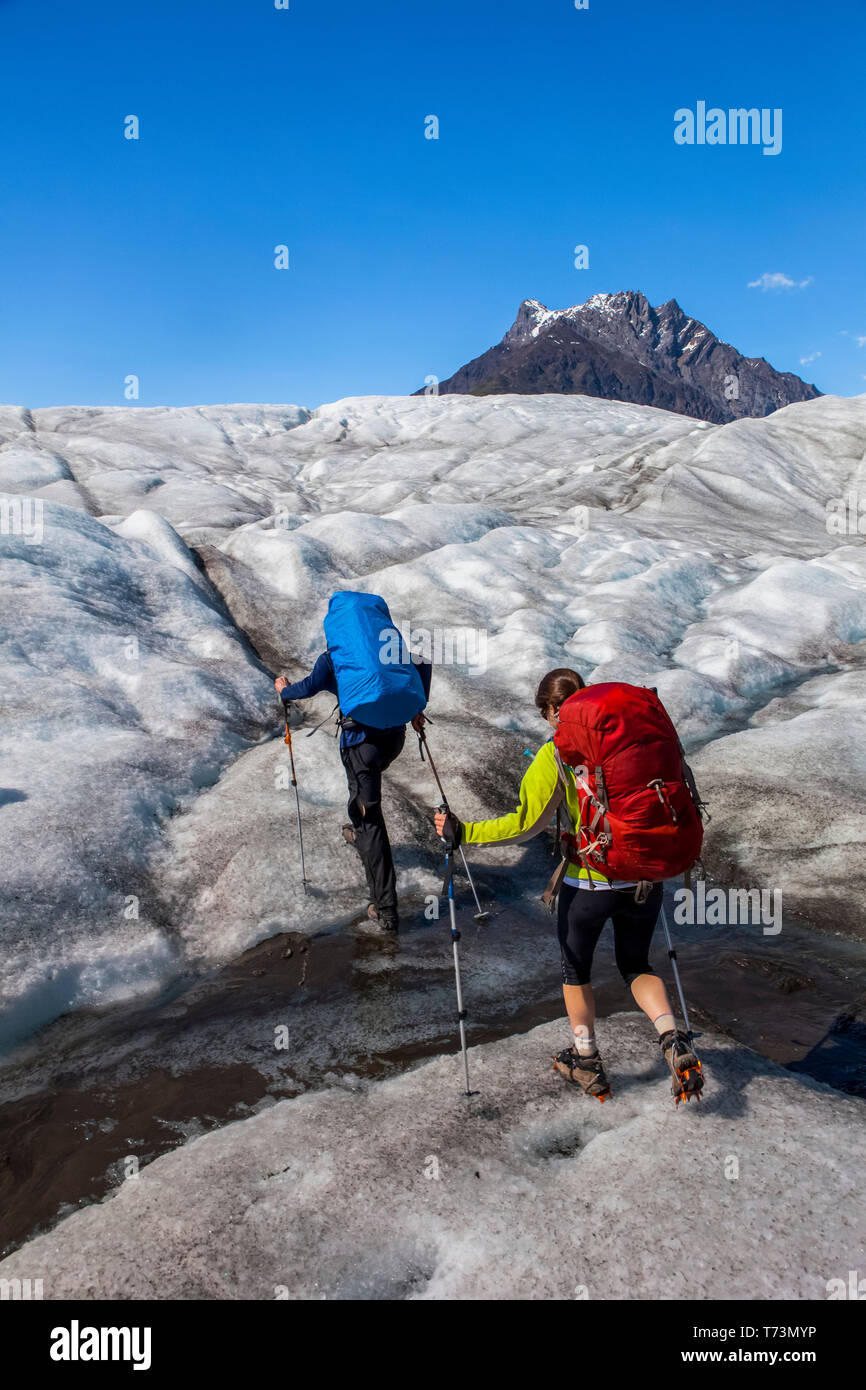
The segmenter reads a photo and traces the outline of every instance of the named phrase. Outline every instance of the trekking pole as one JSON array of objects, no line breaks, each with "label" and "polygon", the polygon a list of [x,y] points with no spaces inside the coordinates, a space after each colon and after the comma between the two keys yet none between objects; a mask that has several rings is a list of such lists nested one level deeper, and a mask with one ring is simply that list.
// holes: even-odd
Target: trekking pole
[{"label": "trekking pole", "polygon": [[686,1035],[691,1045],[693,1037],[677,964],[676,951],[673,946],[664,905],[661,906],[661,916],[667,943],[669,959],[671,963],[680,1001],[686,1030]]},{"label": "trekking pole", "polygon": [[291,783],[295,790],[297,813],[297,821],[302,877],[303,892],[307,894],[307,882],[305,874],[305,865],[302,833],[301,814],[298,787],[293,754],[293,747],[288,715],[288,707],[286,702],[281,700],[285,721],[285,734],[284,741],[289,751],[291,767]]},{"label": "trekking pole", "polygon": [[[457,1000],[459,1030],[465,1081],[465,1093],[467,1097],[471,1096],[468,1066],[468,1057],[465,1028],[466,1013],[463,1003],[458,948],[460,933],[457,928],[454,899],[453,876],[453,853],[446,843],[446,879],[447,883]],[[447,812],[447,808],[444,802],[440,810]]]},{"label": "trekking pole", "polygon": [[[418,734],[420,757],[424,759],[424,747],[427,747],[427,755],[442,801],[441,810],[446,814],[451,814],[448,804],[425,734],[423,730]],[[482,910],[480,902],[469,868],[462,845],[458,847],[465,873],[470,885],[476,906],[474,919],[481,924],[489,919],[489,912]]]}]

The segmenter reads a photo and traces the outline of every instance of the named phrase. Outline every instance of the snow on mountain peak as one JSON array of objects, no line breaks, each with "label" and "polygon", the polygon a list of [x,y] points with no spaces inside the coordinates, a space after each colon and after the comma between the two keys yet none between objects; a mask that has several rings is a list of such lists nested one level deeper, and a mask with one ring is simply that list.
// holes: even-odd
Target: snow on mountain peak
[{"label": "snow on mountain peak", "polygon": [[[642,318],[652,312],[648,299],[638,291],[619,291],[612,293],[597,293],[589,297],[585,302],[557,310],[551,310],[536,299],[527,299],[522,302],[514,323],[505,336],[505,341],[516,342],[538,337],[540,333],[560,321],[578,319],[589,314],[600,313],[610,318],[614,318],[634,307]],[[672,308],[681,313],[676,300],[671,300],[662,309]]]},{"label": "snow on mountain peak", "polygon": [[539,301],[535,299],[526,299],[521,303],[514,323],[505,336],[505,342],[521,342],[531,337],[537,337],[542,328],[555,319],[561,317],[562,311],[550,311]]}]

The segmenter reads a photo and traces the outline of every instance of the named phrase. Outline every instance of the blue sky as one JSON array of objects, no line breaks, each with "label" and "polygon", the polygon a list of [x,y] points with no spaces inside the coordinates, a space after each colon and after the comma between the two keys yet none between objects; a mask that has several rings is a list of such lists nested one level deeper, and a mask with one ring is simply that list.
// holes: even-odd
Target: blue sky
[{"label": "blue sky", "polygon": [[[862,70],[866,22],[863,0],[754,0],[712,5],[595,0],[579,12],[571,0],[441,0],[434,4],[296,0],[279,12],[270,0],[152,0],[140,5],[0,0],[3,216],[0,225],[0,401],[19,404],[124,404],[124,378],[140,377],[140,405],[264,401],[315,405],[344,395],[409,392],[432,373],[442,378],[501,338],[525,296],[561,308],[601,291],[640,289],[656,304],[672,297],[736,347],[841,395],[866,391]],[[673,141],[674,111],[708,105],[783,108],[783,148],[775,158],[752,146],[680,147]],[[747,286],[766,274],[782,274],[802,288],[767,290]],[[141,120],[139,141],[124,140],[123,121],[131,113]],[[574,245],[589,245],[589,270],[573,268]],[[274,246],[289,246],[290,269],[274,269]],[[439,141],[423,138],[427,115],[440,118]]]}]

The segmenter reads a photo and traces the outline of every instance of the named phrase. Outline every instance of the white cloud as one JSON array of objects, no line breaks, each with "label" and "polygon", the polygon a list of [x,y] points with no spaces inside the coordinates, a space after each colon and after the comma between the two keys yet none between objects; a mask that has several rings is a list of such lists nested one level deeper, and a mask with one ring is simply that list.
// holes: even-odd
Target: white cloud
[{"label": "white cloud", "polygon": [[817,351],[808,356],[802,357],[799,360],[801,365],[807,365],[823,355],[820,351]]},{"label": "white cloud", "polygon": [[781,272],[766,272],[757,279],[748,283],[748,288],[758,288],[763,291],[800,289],[804,288],[812,282],[813,276],[798,282]]}]

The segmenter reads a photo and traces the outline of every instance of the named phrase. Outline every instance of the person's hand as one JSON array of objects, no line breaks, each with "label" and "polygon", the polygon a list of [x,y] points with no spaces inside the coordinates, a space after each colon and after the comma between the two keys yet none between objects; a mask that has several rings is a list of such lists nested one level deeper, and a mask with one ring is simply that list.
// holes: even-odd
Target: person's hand
[{"label": "person's hand", "polygon": [[423,712],[420,712],[411,719],[411,726],[418,735],[422,734],[426,721]]},{"label": "person's hand", "polygon": [[434,824],[438,835],[445,843],[449,850],[452,850],[461,843],[463,828],[462,823],[452,813],[439,811],[434,815]]},{"label": "person's hand", "polygon": [[276,690],[279,694],[289,683],[286,677],[280,676],[275,679],[274,684]]}]

